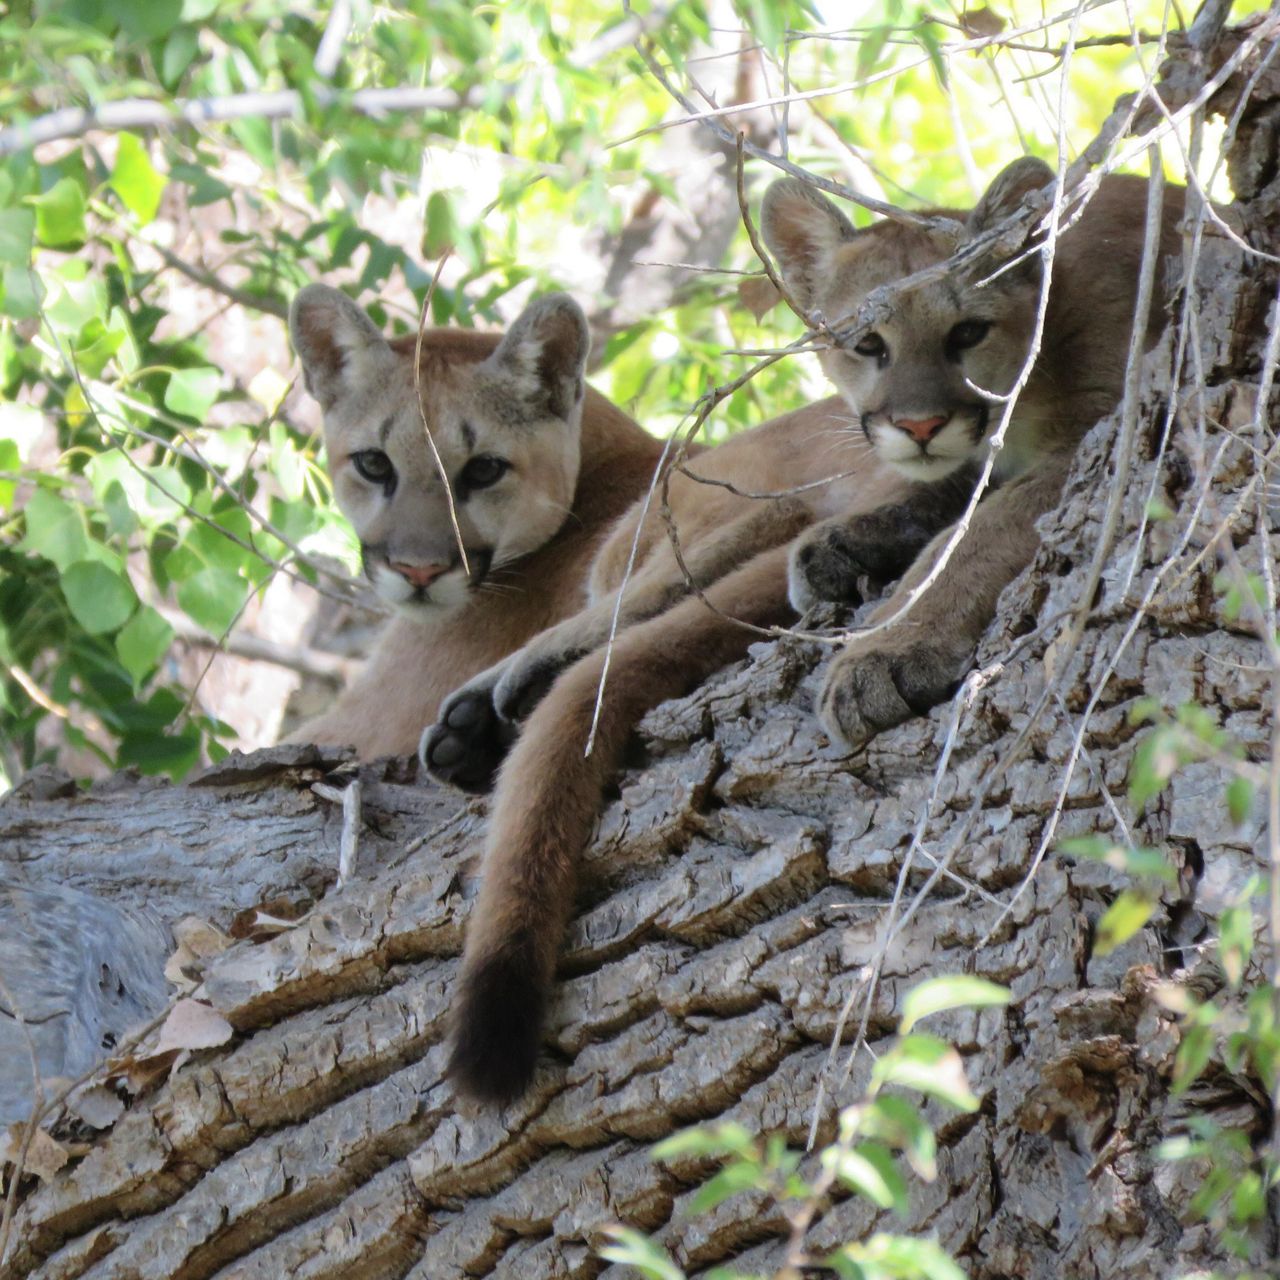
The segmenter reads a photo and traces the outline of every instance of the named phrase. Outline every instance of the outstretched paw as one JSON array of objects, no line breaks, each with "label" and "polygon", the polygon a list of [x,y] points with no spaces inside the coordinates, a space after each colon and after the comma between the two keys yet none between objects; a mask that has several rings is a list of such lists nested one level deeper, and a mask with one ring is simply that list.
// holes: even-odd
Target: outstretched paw
[{"label": "outstretched paw", "polygon": [[879,733],[926,711],[951,697],[969,666],[968,654],[958,658],[953,651],[920,642],[902,650],[847,651],[837,656],[828,672],[819,700],[819,717],[830,735],[853,750]]},{"label": "outstretched paw", "polygon": [[511,725],[522,724],[546,694],[562,672],[584,655],[582,650],[540,650],[531,644],[512,657],[493,691],[493,704],[502,720]]},{"label": "outstretched paw", "polygon": [[903,573],[928,539],[928,531],[903,508],[892,507],[844,520],[827,521],[814,527],[797,542],[791,554],[788,575],[789,602],[800,613],[823,601],[855,606]]},{"label": "outstretched paw", "polygon": [[497,714],[490,689],[465,687],[451,696],[441,707],[438,721],[424,731],[418,752],[430,774],[438,780],[470,793],[483,793],[491,790],[498,769],[517,733],[516,729]]}]

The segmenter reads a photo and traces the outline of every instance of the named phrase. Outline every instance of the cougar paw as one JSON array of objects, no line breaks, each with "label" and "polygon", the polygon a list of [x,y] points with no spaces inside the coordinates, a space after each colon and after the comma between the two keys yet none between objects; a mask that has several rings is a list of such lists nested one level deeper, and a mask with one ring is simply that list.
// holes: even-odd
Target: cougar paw
[{"label": "cougar paw", "polygon": [[893,509],[883,512],[873,512],[845,521],[832,521],[817,526],[797,542],[791,556],[788,575],[789,602],[801,613],[818,602],[833,602],[854,607],[886,583],[898,577],[919,550],[920,538],[915,525]]},{"label": "cougar paw", "polygon": [[953,695],[967,665],[949,653],[922,642],[897,653],[889,650],[841,653],[832,663],[819,699],[819,717],[830,735],[850,748],[857,748],[879,733],[926,711]]},{"label": "cougar paw", "polygon": [[491,789],[498,769],[516,735],[512,727],[497,716],[489,690],[463,688],[451,696],[441,708],[439,721],[425,730],[420,743],[419,753],[429,773],[438,780],[470,793],[483,793]]},{"label": "cougar paw", "polygon": [[493,703],[499,717],[509,725],[517,725],[525,721],[546,694],[562,672],[582,655],[578,652],[534,653],[520,653],[509,665],[494,690]]}]

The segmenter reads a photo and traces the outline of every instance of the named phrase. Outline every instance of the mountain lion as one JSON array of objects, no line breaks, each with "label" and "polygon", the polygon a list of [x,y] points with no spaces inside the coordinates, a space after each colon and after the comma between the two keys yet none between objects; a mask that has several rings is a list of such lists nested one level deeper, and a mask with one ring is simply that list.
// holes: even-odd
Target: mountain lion
[{"label": "mountain lion", "polygon": [[[1015,407],[992,481],[967,532],[936,581],[901,621],[874,635],[853,638],[831,664],[818,706],[826,730],[851,747],[949,697],[966,672],[1002,589],[1030,562],[1039,544],[1034,521],[1056,505],[1075,449],[1086,430],[1115,407],[1122,393],[1137,296],[1146,217],[1146,180],[1112,175],[1058,241],[1040,351]],[[1007,262],[988,255],[969,270],[896,294],[851,344],[822,352],[821,361],[880,458],[914,484],[908,507],[834,518],[808,532],[795,546],[790,566],[790,599],[801,610],[820,598],[858,602],[858,579],[904,580],[871,621],[891,617],[933,566],[951,531],[930,529],[917,518],[933,493],[952,506],[956,485],[975,478],[1004,405],[1030,350],[1042,280],[1040,253]],[[785,178],[771,186],[764,203],[761,228],[798,303],[836,323],[855,314],[875,289],[948,259],[962,244],[998,224],[1054,176],[1048,166],[1028,156],[1003,170],[970,215],[961,242],[946,234],[885,222],[858,231],[832,203],[801,182]],[[1179,251],[1178,225],[1186,192],[1174,186],[1164,192],[1155,293],[1144,338],[1157,338],[1164,305],[1164,266]]]},{"label": "mountain lion", "polygon": [[[503,336],[469,330],[427,330],[421,338],[420,395],[414,385],[415,334],[387,341],[359,306],[338,290],[317,283],[300,290],[291,309],[290,330],[310,394],[321,404],[335,497],[360,539],[363,568],[381,597],[397,608],[362,673],[329,712],[294,731],[289,740],[354,745],[362,758],[413,752],[445,695],[543,629],[581,607],[588,569],[608,529],[649,484],[662,445],[582,380],[590,340],[584,316],[571,298],[554,294],[533,302]],[[449,477],[467,563],[461,555],[441,471]],[[438,464],[424,430],[424,414],[440,456]]]}]

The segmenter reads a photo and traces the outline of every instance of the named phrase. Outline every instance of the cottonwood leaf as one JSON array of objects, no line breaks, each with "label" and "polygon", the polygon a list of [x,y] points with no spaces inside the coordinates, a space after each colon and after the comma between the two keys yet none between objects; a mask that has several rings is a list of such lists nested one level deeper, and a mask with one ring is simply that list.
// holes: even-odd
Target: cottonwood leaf
[{"label": "cottonwood leaf", "polygon": [[161,1027],[154,1054],[158,1055],[173,1050],[192,1050],[210,1048],[226,1043],[234,1033],[231,1024],[212,1006],[190,998],[179,999]]}]

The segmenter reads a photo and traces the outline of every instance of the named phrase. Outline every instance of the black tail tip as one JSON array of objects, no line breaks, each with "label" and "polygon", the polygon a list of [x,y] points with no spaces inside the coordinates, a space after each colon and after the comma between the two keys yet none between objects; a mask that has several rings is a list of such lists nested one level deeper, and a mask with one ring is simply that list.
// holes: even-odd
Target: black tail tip
[{"label": "black tail tip", "polygon": [[542,1023],[547,994],[529,957],[508,954],[486,958],[463,976],[461,996],[453,1017],[453,1040],[448,1073],[460,1093],[478,1102],[500,1107],[516,1101],[531,1085],[540,1047]]}]

